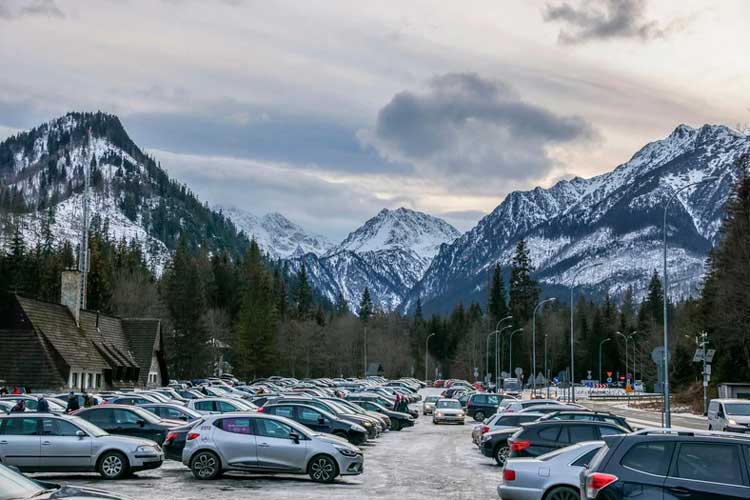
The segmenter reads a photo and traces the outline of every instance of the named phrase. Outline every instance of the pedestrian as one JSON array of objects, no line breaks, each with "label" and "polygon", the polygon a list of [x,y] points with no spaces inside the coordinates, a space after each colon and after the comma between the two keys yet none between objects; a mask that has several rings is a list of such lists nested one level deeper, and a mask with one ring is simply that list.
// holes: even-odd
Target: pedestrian
[{"label": "pedestrian", "polygon": [[95,406],[96,406],[96,402],[93,397],[89,394],[85,394],[84,399],[84,406],[85,408],[89,408]]},{"label": "pedestrian", "polygon": [[20,390],[17,386],[13,388],[12,394],[14,395],[18,395],[20,394]]},{"label": "pedestrian", "polygon": [[393,410],[395,411],[399,411],[400,399],[400,395],[396,393],[394,406]]},{"label": "pedestrian", "polygon": [[50,409],[49,404],[43,394],[38,400],[37,407],[37,412],[40,413],[49,413]]},{"label": "pedestrian", "polygon": [[21,400],[18,400],[15,406],[11,409],[11,413],[22,413],[26,411],[25,405],[25,401],[23,399],[19,399]]},{"label": "pedestrian", "polygon": [[68,401],[66,409],[66,413],[71,413],[80,409],[80,404],[78,398],[75,393],[71,390],[68,397]]}]

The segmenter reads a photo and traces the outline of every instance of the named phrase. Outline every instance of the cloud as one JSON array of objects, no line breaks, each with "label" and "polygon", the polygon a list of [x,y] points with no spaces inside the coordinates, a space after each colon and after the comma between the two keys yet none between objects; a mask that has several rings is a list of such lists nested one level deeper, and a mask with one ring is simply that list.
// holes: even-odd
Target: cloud
[{"label": "cloud", "polygon": [[40,16],[63,19],[65,15],[55,2],[55,0],[21,0],[15,2],[12,7],[8,2],[0,3],[0,19],[11,20],[27,16]]},{"label": "cloud", "polygon": [[566,2],[554,5],[548,4],[543,14],[545,22],[560,22],[567,26],[559,32],[559,42],[566,44],[573,44],[582,43],[594,40],[605,40],[619,38],[635,38],[644,41],[665,37],[671,28],[661,28],[657,21],[645,19],[645,0],[582,0],[577,8]]},{"label": "cloud", "polygon": [[597,132],[583,118],[576,116],[559,116],[544,108],[524,101],[517,92],[504,83],[487,79],[472,73],[451,73],[433,78],[424,92],[403,91],[397,94],[379,111],[374,130],[361,130],[358,134],[362,143],[373,147],[387,160],[414,164],[418,174],[424,176],[439,176],[450,180],[450,185],[484,192],[508,181],[526,181],[543,177],[554,164],[546,149],[551,146],[590,140],[597,137]]}]

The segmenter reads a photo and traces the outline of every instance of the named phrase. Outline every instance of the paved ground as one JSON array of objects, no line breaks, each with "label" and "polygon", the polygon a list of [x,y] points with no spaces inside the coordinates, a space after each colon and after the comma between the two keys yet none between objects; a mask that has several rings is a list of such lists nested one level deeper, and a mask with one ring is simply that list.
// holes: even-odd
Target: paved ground
[{"label": "paved ground", "polygon": [[[661,412],[655,411],[632,408],[628,407],[625,402],[613,402],[599,401],[593,402],[582,400],[579,402],[586,406],[595,410],[612,412],[625,417],[634,425],[638,427],[661,427],[661,421],[662,417]],[[706,417],[697,416],[689,416],[677,414],[672,414],[672,427],[679,428],[701,430],[706,430],[708,426]]]},{"label": "paved ground", "polygon": [[473,422],[468,419],[465,426],[435,426],[428,417],[420,417],[416,427],[399,432],[390,432],[381,437],[374,445],[365,447],[365,472],[360,476],[342,478],[332,485],[320,485],[311,482],[307,476],[233,476],[212,482],[196,481],[186,467],[174,462],[166,462],[162,469],[139,473],[135,478],[113,482],[100,481],[94,474],[35,474],[37,479],[98,488],[130,496],[138,500],[182,499],[187,500],[229,500],[252,497],[266,500],[357,499],[402,500],[473,500],[497,498],[496,487],[501,472],[490,459],[483,457],[472,443],[470,434]]}]

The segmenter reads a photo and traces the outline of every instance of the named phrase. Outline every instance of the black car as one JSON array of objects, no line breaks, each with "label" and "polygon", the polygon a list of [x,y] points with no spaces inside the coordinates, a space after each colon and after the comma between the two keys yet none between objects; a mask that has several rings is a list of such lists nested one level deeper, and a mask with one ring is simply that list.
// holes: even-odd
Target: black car
[{"label": "black car", "polygon": [[411,415],[406,413],[393,411],[373,401],[360,400],[351,401],[366,410],[380,413],[388,417],[391,423],[391,430],[398,431],[404,428],[414,426],[415,420]]},{"label": "black car", "polygon": [[145,394],[140,394],[136,395],[132,394],[130,395],[125,395],[117,396],[113,398],[108,401],[109,404],[128,405],[140,405],[152,403],[164,403],[157,398],[151,395]]},{"label": "black car", "polygon": [[626,429],[630,432],[634,430],[627,421],[625,417],[619,416],[608,412],[576,411],[565,410],[563,411],[557,411],[548,413],[538,420],[540,421],[551,420],[563,420],[586,421],[606,422],[617,425]]},{"label": "black car", "polygon": [[513,428],[508,428],[500,430],[487,432],[480,437],[479,448],[483,455],[494,459],[499,466],[503,467],[510,454],[510,448],[508,441],[514,434],[520,430],[520,426]]},{"label": "black car", "polygon": [[113,494],[100,490],[78,487],[62,486],[57,484],[32,480],[15,471],[0,464],[0,497],[4,500],[47,500],[68,499],[77,500],[81,499],[100,500],[127,500],[127,497]]},{"label": "black car", "polygon": [[590,421],[563,421],[549,420],[526,424],[508,440],[510,451],[510,457],[536,457],[560,448],[581,442],[599,440],[606,436],[629,433],[629,430],[611,423]]},{"label": "black car", "polygon": [[261,412],[284,417],[295,421],[315,431],[332,434],[346,439],[354,445],[359,445],[367,441],[368,435],[367,431],[364,427],[340,418],[326,411],[307,404],[297,403],[282,403],[276,404],[272,402],[257,410]]},{"label": "black car", "polygon": [[507,399],[516,399],[511,396],[491,393],[473,393],[468,399],[465,406],[466,410],[466,415],[473,418],[477,421],[481,421],[489,415],[495,414],[502,400]]},{"label": "black car", "polygon": [[110,434],[127,435],[151,440],[159,444],[163,443],[169,431],[184,424],[184,422],[161,419],[152,413],[139,407],[124,405],[111,405],[110,404],[78,410],[75,415],[88,421]]},{"label": "black car", "polygon": [[182,453],[190,430],[203,421],[199,419],[200,420],[195,420],[184,425],[170,429],[162,445],[162,448],[167,459],[182,462]]},{"label": "black car", "polygon": [[295,396],[289,397],[285,396],[270,400],[270,404],[295,403],[299,403],[311,406],[327,412],[343,420],[363,426],[367,431],[369,439],[376,439],[380,434],[380,429],[379,422],[373,418],[362,415],[357,415],[329,400],[299,396]]},{"label": "black car", "polygon": [[604,438],[605,444],[590,462],[588,468],[581,472],[582,499],[611,500],[690,499],[733,500],[750,498],[750,438],[740,435],[734,436],[706,431],[682,431],[652,429],[621,436],[609,436]]}]

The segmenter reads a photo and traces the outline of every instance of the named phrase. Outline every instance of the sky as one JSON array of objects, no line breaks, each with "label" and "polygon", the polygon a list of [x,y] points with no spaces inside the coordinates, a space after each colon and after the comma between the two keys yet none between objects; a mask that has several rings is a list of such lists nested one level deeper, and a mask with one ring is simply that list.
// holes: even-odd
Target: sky
[{"label": "sky", "polygon": [[733,0],[711,3],[700,0],[421,0],[372,2],[339,0],[0,0],[0,139],[71,111],[103,111],[117,114],[135,142],[159,160],[164,168],[209,203],[238,207],[259,215],[276,210],[304,227],[338,241],[383,208],[407,207],[441,217],[464,232],[497,206],[510,191],[552,184],[575,175],[588,177],[612,170],[648,142],[667,136],[681,122],[695,127],[706,123],[742,126],[750,122],[750,60],[746,53],[750,1]]}]

